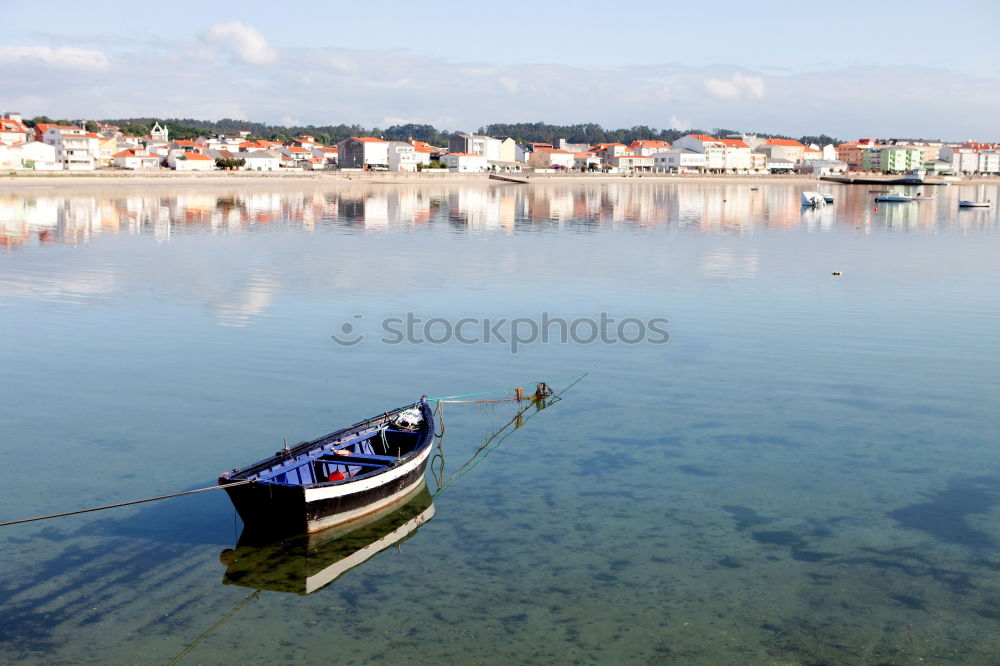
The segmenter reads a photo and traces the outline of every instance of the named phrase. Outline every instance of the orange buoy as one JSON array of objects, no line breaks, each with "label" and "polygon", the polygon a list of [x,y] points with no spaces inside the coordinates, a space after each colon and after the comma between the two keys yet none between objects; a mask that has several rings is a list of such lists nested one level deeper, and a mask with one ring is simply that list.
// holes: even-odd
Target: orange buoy
[{"label": "orange buoy", "polygon": [[346,477],[340,470],[336,470],[328,476],[328,481],[332,482],[342,480],[346,478]]}]

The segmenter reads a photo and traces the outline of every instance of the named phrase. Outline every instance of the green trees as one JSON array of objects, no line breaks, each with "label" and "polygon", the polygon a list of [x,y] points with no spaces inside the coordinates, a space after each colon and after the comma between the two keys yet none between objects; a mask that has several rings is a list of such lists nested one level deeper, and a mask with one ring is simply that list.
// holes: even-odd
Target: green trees
[{"label": "green trees", "polygon": [[245,166],[246,160],[242,158],[238,159],[234,158],[216,158],[215,163],[216,167],[225,170],[233,170]]},{"label": "green trees", "polygon": [[[158,121],[168,128],[172,139],[192,139],[202,135],[235,134],[239,131],[249,131],[253,137],[276,140],[294,138],[309,134],[322,144],[331,145],[351,136],[379,135],[386,140],[394,141],[421,140],[436,146],[446,146],[452,131],[438,129],[428,124],[407,123],[381,128],[368,128],[355,124],[310,125],[290,127],[225,118],[217,121],[172,118]],[[523,123],[494,123],[478,128],[477,133],[502,138],[509,136],[519,141],[556,143],[560,139],[565,139],[571,143],[628,143],[640,139],[652,139],[672,142],[689,133],[703,133],[723,136],[741,132],[720,128],[709,130],[692,129],[688,130],[660,129],[638,124],[629,128],[607,129],[596,123],[583,123],[571,125],[555,125],[542,122]],[[106,119],[101,122],[119,125],[126,134],[147,135],[156,118],[130,118],[125,119]],[[821,134],[801,137],[802,142],[822,145],[839,142],[835,138]],[[39,116],[25,123],[32,126],[37,122],[55,122],[44,116]],[[759,133],[760,137],[791,138],[780,134]]]}]

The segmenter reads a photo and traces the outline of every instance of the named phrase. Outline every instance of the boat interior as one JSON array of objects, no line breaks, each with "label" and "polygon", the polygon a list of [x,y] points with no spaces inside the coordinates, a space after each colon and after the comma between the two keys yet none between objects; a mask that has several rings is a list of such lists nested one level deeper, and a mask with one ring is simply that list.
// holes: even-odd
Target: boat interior
[{"label": "boat interior", "polygon": [[365,432],[348,439],[333,441],[294,458],[282,460],[258,475],[258,481],[295,486],[322,483],[337,483],[381,472],[412,451],[418,445],[422,431],[385,427]]}]

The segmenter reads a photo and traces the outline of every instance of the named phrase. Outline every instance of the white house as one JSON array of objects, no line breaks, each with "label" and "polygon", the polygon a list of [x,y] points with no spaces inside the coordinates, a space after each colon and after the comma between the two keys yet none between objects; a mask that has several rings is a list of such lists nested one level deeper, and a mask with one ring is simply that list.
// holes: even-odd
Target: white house
[{"label": "white house", "polygon": [[21,142],[27,143],[32,140],[33,132],[23,124],[20,114],[7,112],[0,119],[0,142],[4,142],[9,144]]},{"label": "white house", "polygon": [[177,171],[211,171],[215,169],[215,161],[211,156],[196,152],[183,152],[171,151],[168,157],[168,166]]},{"label": "white house", "polygon": [[676,147],[668,151],[654,155],[654,171],[662,173],[674,173],[679,174],[703,172],[706,164],[706,154],[692,150]]},{"label": "white house", "polygon": [[340,168],[348,168],[372,170],[388,170],[389,166],[388,142],[375,137],[352,137],[338,142],[338,161]]},{"label": "white house", "polygon": [[704,171],[715,173],[720,173],[726,170],[726,146],[719,139],[706,135],[689,134],[675,141],[672,147],[676,149],[686,149],[701,153],[705,155]]},{"label": "white house", "polygon": [[158,169],[160,164],[160,156],[157,154],[145,149],[129,149],[115,154],[112,158],[112,165],[117,168],[137,170],[145,170]]},{"label": "white house", "polygon": [[595,153],[587,151],[574,153],[574,163],[573,168],[577,170],[598,171],[602,169],[602,159]]},{"label": "white house", "polygon": [[510,153],[509,146],[505,152],[502,140],[484,135],[460,134],[451,134],[449,138],[449,152],[458,153],[481,154],[488,160],[502,161],[504,152]]},{"label": "white house", "polygon": [[277,148],[277,151],[290,159],[296,166],[304,166],[304,163],[311,158],[314,157],[310,149],[292,145],[294,146],[282,146]]},{"label": "white house", "polygon": [[669,142],[658,140],[635,140],[629,146],[637,155],[648,156],[653,156],[670,150],[671,146]]},{"label": "white house", "polygon": [[39,171],[52,171],[63,170],[63,166],[62,162],[58,160],[56,150],[54,146],[41,142],[34,141],[21,146],[21,157],[23,168]]},{"label": "white house", "polygon": [[564,169],[569,170],[573,168],[575,164],[575,154],[565,150],[542,147],[538,147],[528,155],[528,164],[537,169]]},{"label": "white house", "polygon": [[311,149],[313,157],[317,157],[323,159],[325,165],[336,165],[338,162],[338,150],[336,146],[316,146]]},{"label": "white house", "polygon": [[255,152],[240,152],[233,155],[236,159],[245,159],[244,170],[257,171],[278,171],[280,168],[281,158],[278,154],[267,151],[259,151]]},{"label": "white house", "polygon": [[483,172],[487,170],[488,164],[486,157],[480,154],[462,153],[446,153],[441,156],[441,161],[449,167],[449,171],[454,172]]},{"label": "white house", "polygon": [[746,143],[738,139],[718,139],[724,146],[724,163],[726,172],[733,173],[746,173],[752,169],[751,149]]},{"label": "white house", "polygon": [[22,143],[11,143],[0,141],[0,170],[7,170],[20,169],[22,166],[22,154],[21,149]]},{"label": "white house", "polygon": [[416,172],[418,169],[418,165],[429,164],[430,160],[426,153],[417,152],[411,143],[399,141],[388,142],[389,171],[396,172]]},{"label": "white house", "polygon": [[644,171],[648,172],[652,171],[654,164],[654,158],[651,156],[647,156],[632,154],[624,154],[606,158],[605,163],[614,168],[620,173],[627,173],[640,172]]},{"label": "white house", "polygon": [[65,170],[93,170],[100,154],[100,137],[79,127],[50,125],[46,128],[42,141],[56,147],[57,160],[62,162]]},{"label": "white house", "polygon": [[194,141],[206,150],[227,150],[231,152],[237,151],[244,142],[243,138],[238,136],[234,137],[228,137],[224,135],[219,135],[208,137],[199,137]]}]

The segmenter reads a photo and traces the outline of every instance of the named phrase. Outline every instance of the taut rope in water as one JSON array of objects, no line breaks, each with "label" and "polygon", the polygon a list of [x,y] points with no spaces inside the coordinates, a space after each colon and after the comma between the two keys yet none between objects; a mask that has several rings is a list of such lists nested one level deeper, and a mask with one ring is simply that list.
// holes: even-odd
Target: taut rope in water
[{"label": "taut rope in water", "polygon": [[83,509],[22,519],[4,522],[0,523],[0,527],[55,518],[138,504],[150,502],[209,491],[242,485],[254,482],[253,480],[245,480],[231,483],[224,486],[217,485],[154,497]]}]

